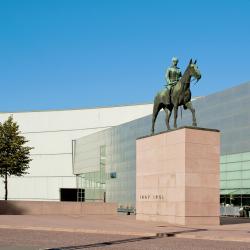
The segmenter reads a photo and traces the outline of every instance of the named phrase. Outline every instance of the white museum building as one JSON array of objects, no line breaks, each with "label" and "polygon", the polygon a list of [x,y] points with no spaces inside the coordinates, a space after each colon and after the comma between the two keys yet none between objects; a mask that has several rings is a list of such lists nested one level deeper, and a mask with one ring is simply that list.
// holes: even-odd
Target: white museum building
[{"label": "white museum building", "polygon": [[[28,170],[29,174],[22,177],[9,176],[8,185],[8,199],[13,200],[39,200],[56,201],[60,200],[60,189],[76,189],[76,177],[73,173],[73,168],[72,164],[74,140],[84,136],[134,120],[138,118],[146,116],[152,113],[152,104],[139,104],[135,105],[89,108],[84,109],[36,111],[26,112],[0,113],[0,122],[4,122],[11,115],[18,124],[22,134],[29,142],[28,144],[34,148],[31,152],[32,161]],[[4,185],[3,178],[0,182],[0,199],[4,199]]]}]

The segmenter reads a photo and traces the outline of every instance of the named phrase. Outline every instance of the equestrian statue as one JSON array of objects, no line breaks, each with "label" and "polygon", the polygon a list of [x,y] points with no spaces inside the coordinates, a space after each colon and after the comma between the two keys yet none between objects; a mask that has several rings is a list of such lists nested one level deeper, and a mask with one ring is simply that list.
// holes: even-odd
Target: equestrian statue
[{"label": "equestrian statue", "polygon": [[174,108],[174,128],[177,128],[178,107],[183,107],[185,110],[188,109],[192,112],[192,119],[193,121],[192,126],[197,126],[195,114],[195,110],[192,105],[191,98],[191,92],[190,88],[191,78],[194,77],[198,82],[201,78],[201,74],[196,63],[196,59],[193,63],[192,59],[191,59],[182,77],[181,70],[177,67],[178,59],[174,57],[172,60],[172,66],[168,68],[165,77],[166,77],[167,85],[165,89],[157,93],[155,97],[154,102],[152,120],[152,126],[151,133],[154,134],[154,128],[156,119],[158,114],[161,109],[164,109],[166,116],[166,124],[168,131],[170,128],[169,121]]}]

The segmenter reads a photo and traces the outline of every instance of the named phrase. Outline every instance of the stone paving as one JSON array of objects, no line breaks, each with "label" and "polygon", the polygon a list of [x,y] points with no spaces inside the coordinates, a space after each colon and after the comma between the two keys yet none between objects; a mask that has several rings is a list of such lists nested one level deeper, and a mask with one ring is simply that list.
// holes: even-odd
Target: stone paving
[{"label": "stone paving", "polygon": [[127,216],[118,214],[119,215],[102,216],[104,215],[72,216],[54,216],[45,215],[41,216],[33,215],[0,215],[0,229],[15,229],[41,231],[77,233],[119,235],[124,236],[147,237],[170,237],[194,239],[219,240],[230,241],[250,242],[250,219],[240,218],[221,218],[221,226],[197,226],[191,227],[170,225],[170,224],[155,222],[145,222],[136,220],[134,215]]},{"label": "stone paving", "polygon": [[221,241],[211,240],[189,239],[184,239],[172,237],[166,237],[148,236],[144,237],[128,236],[117,235],[99,234],[76,233],[52,231],[26,230],[7,229],[0,229],[0,250],[55,250],[59,249],[64,250],[95,249],[97,250],[102,249],[136,250],[141,249],[145,250],[149,249],[158,250],[162,249],[173,250],[212,250],[210,249],[219,250],[231,250],[235,249],[240,250],[245,250],[250,249],[250,244],[243,242]]}]

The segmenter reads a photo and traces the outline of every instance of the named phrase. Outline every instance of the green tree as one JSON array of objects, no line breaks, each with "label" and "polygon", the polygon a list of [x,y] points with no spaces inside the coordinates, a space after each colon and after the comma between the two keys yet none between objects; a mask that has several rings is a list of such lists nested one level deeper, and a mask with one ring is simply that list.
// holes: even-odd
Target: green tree
[{"label": "green tree", "polygon": [[31,160],[30,155],[30,151],[33,147],[26,146],[27,141],[24,136],[20,135],[19,127],[16,122],[13,121],[13,117],[11,115],[6,121],[0,124],[0,176],[4,178],[5,190],[5,201],[8,197],[8,177],[13,175],[16,176],[22,176],[27,174],[27,169],[29,168],[29,164]]}]

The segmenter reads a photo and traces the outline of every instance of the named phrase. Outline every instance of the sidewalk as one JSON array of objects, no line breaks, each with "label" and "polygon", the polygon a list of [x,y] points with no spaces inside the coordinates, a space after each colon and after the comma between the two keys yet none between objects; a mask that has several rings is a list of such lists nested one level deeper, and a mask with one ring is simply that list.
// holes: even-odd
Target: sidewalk
[{"label": "sidewalk", "polygon": [[0,215],[0,229],[6,229],[41,230],[51,231],[66,232],[90,233],[123,235],[145,237],[149,236],[158,237],[172,237],[198,239],[214,240],[235,241],[250,242],[250,219],[236,218],[222,218],[221,221],[222,225],[218,226],[200,226],[188,227],[171,225],[164,223],[149,222],[137,221],[134,215],[127,216],[118,214],[120,215],[99,215],[76,216],[54,216],[44,215],[40,216],[34,215]]}]

